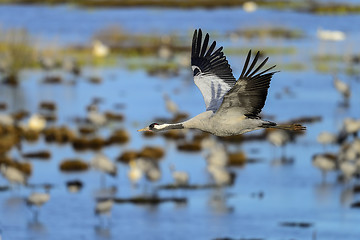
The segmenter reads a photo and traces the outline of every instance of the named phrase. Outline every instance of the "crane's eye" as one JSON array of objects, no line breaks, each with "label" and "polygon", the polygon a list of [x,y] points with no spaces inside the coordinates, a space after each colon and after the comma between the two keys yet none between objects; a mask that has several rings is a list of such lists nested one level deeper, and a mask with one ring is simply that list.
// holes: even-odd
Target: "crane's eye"
[{"label": "crane's eye", "polygon": [[157,123],[153,123],[148,126],[150,127],[148,128],[153,129],[155,125],[160,125]]},{"label": "crane's eye", "polygon": [[193,76],[195,76],[199,74],[200,72],[199,68],[195,68],[193,72]]}]

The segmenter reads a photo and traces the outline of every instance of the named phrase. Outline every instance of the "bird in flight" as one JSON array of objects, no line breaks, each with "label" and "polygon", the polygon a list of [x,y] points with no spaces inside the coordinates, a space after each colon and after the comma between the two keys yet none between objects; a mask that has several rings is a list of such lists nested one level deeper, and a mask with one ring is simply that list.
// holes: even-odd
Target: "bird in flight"
[{"label": "bird in flight", "polygon": [[259,58],[259,51],[251,62],[251,49],[248,54],[241,74],[237,82],[234,77],[231,69],[221,47],[214,51],[216,44],[215,40],[208,48],[209,40],[209,34],[206,34],[204,40],[202,40],[202,32],[200,28],[194,32],[192,43],[191,64],[195,83],[202,93],[206,107],[206,111],[186,121],[172,124],[168,123],[161,124],[153,123],[148,126],[137,131],[151,131],[155,132],[173,129],[198,129],[219,136],[228,136],[237,135],[264,128],[273,128],[297,131],[306,130],[301,124],[283,125],[261,119],[259,115],[265,103],[270,82],[272,77],[277,71],[270,72],[275,66],[275,65],[265,70],[262,69],[268,60],[268,57],[256,67],[255,66]]}]

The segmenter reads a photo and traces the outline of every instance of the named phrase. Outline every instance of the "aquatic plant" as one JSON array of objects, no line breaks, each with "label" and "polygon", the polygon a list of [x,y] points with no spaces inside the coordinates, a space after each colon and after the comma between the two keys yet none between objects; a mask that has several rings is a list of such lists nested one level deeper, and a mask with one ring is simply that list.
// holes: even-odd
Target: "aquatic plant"
[{"label": "aquatic plant", "polygon": [[24,69],[35,65],[35,51],[33,47],[33,41],[31,37],[26,30],[20,29],[13,29],[6,31],[0,31],[0,54],[4,65],[4,69],[5,73],[4,82],[13,85],[18,85],[19,75],[20,71]]},{"label": "aquatic plant", "polygon": [[254,28],[242,29],[234,32],[233,34],[246,38],[252,39],[253,38],[279,38],[292,39],[296,39],[304,37],[304,33],[302,31],[298,30],[288,29],[284,27],[269,27],[267,28]]}]

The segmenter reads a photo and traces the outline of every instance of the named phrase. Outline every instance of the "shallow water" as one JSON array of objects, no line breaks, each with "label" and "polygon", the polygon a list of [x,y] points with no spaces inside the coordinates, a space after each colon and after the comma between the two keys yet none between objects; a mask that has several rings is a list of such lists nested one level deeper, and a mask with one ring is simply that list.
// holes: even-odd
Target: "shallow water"
[{"label": "shallow water", "polygon": [[[90,151],[76,152],[68,145],[46,144],[42,139],[35,144],[25,143],[24,152],[46,148],[52,152],[51,161],[33,161],[33,173],[29,183],[51,183],[56,186],[51,191],[51,200],[41,209],[38,223],[32,220],[31,213],[26,207],[23,200],[32,190],[23,188],[0,192],[0,227],[3,239],[135,239],[212,239],[220,237],[274,239],[358,239],[360,232],[358,225],[360,218],[359,211],[348,206],[360,197],[348,191],[351,185],[336,183],[337,173],[328,174],[327,182],[323,184],[320,172],[312,166],[311,159],[314,154],[324,152],[323,147],[316,142],[316,136],[323,130],[334,131],[339,128],[344,117],[360,118],[357,105],[360,101],[360,84],[355,78],[339,73],[341,78],[352,85],[353,94],[350,101],[350,109],[340,108],[341,97],[333,88],[331,76],[308,69],[302,72],[281,71],[274,76],[263,112],[266,116],[275,116],[274,120],[279,122],[305,116],[321,116],[323,121],[307,125],[307,133],[286,147],[287,157],[294,157],[294,164],[277,166],[276,161],[281,151],[263,140],[229,146],[231,150],[244,150],[248,157],[262,161],[232,169],[238,175],[234,186],[221,190],[159,191],[160,196],[182,196],[188,199],[185,205],[166,203],[153,207],[124,204],[114,204],[111,221],[106,227],[101,226],[100,221],[94,214],[95,199],[100,189],[100,173],[92,170],[79,174],[66,174],[59,171],[59,162],[66,158],[77,157],[90,161],[94,153]],[[103,81],[100,85],[88,83],[85,78],[95,72],[88,67],[76,84],[47,85],[40,83],[45,73],[34,70],[25,71],[22,76],[24,80],[18,88],[0,87],[0,101],[9,103],[9,112],[24,108],[35,113],[40,101],[53,101],[57,102],[59,119],[56,125],[66,125],[75,128],[72,118],[86,115],[85,107],[95,97],[101,97],[100,111],[115,110],[114,103],[122,103],[126,107],[119,111],[127,117],[124,122],[101,131],[101,136],[107,136],[115,127],[125,127],[131,135],[131,141],[124,145],[104,148],[102,152],[113,160],[125,149],[140,149],[146,145],[163,146],[167,152],[161,163],[163,175],[159,185],[172,182],[169,164],[174,163],[177,169],[189,172],[192,184],[203,184],[209,182],[205,160],[201,153],[186,153],[178,151],[174,142],[168,142],[160,137],[145,139],[135,130],[151,123],[154,118],[160,116],[170,117],[165,108],[162,95],[166,91],[182,110],[193,116],[203,111],[204,106],[201,94],[192,82],[190,70],[181,70],[179,76],[166,79],[154,76],[150,77],[143,71],[130,71],[120,67],[98,69]],[[301,29],[308,33],[306,39],[282,43],[304,48],[309,45],[314,52],[317,46],[315,36],[317,27],[334,28],[347,32],[350,36],[348,42],[332,45],[337,47],[355,42],[359,36],[356,24],[346,24],[358,20],[359,16],[334,17],[264,10],[260,10],[251,15],[245,14],[241,9],[201,10],[125,9],[84,10],[66,6],[54,7],[44,7],[0,6],[0,23],[6,28],[24,26],[32,33],[47,39],[56,38],[62,44],[88,42],[95,31],[111,24],[120,24],[127,30],[136,32],[151,31],[166,33],[174,31],[190,33],[196,27],[223,33],[243,25],[256,26],[264,24],[279,24],[285,21],[287,26]],[[142,188],[132,189],[127,176],[128,166],[118,163],[119,173],[116,178],[106,177],[106,185],[117,187],[116,197],[127,197],[142,193]],[[80,179],[86,185],[81,192],[74,194],[67,193],[65,182],[71,179]],[[229,61],[237,76],[241,70],[243,58],[230,56]],[[280,226],[284,222],[304,222],[313,224],[307,228]],[[284,94],[284,87],[289,87],[293,95]],[[14,18],[13,12],[21,14],[22,18]],[[0,178],[0,185],[7,184],[4,178]],[[64,13],[68,17],[59,22]],[[298,58],[304,58],[300,50]],[[336,152],[336,146],[328,149]],[[259,193],[263,193],[263,198],[258,197]]]}]

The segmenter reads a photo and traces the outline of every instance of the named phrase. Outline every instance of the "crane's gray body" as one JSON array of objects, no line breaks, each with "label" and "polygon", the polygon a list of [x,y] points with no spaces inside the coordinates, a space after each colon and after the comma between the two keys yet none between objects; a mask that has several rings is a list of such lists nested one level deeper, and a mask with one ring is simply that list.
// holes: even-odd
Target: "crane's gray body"
[{"label": "crane's gray body", "polygon": [[212,111],[207,111],[200,114],[188,120],[183,123],[184,128],[190,128],[199,129],[217,136],[229,136],[242,134],[251,131],[260,129],[269,124],[271,124],[270,122],[259,119],[253,119],[249,118],[244,115],[229,110],[226,114],[217,114]]}]

